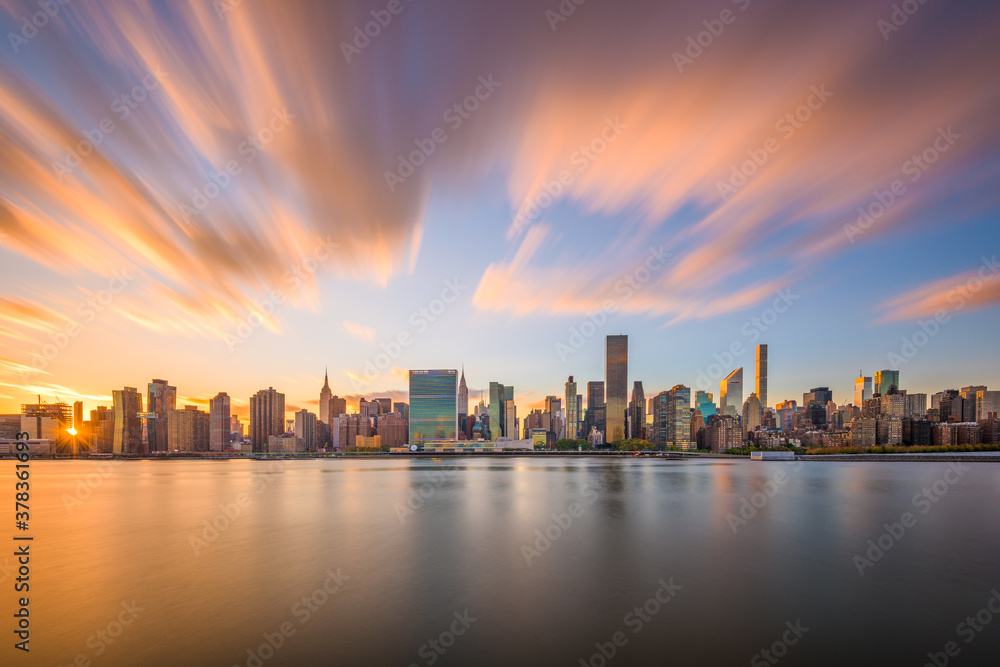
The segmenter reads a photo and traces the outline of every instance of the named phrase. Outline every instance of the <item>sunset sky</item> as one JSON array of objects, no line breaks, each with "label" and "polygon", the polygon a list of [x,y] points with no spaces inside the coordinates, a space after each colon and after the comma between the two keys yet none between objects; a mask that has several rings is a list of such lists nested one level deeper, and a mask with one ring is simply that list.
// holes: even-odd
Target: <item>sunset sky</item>
[{"label": "sunset sky", "polygon": [[[837,403],[850,402],[856,374],[899,367],[903,389],[930,393],[969,384],[1000,386],[1000,3],[905,2],[911,16],[884,0],[782,3],[748,0],[684,3],[589,0],[564,17],[557,1],[300,2],[252,0],[50,3],[50,17],[34,2],[0,2],[0,413],[36,399],[111,405],[111,390],[162,378],[177,386],[180,403],[202,402],[225,390],[243,415],[251,393],[271,385],[286,394],[288,409],[316,408],[325,365],[337,395],[406,398],[406,368],[465,368],[472,399],[493,379],[514,386],[520,417],[574,375],[580,385],[603,378],[603,337],[621,332],[630,335],[629,384],[642,379],[647,395],[708,376],[717,399],[719,375],[709,367],[735,343],[744,346],[724,371],[741,366],[751,391],[755,342],[770,344],[769,404],[829,385]],[[608,305],[614,310],[589,338],[570,335],[577,330]]]}]

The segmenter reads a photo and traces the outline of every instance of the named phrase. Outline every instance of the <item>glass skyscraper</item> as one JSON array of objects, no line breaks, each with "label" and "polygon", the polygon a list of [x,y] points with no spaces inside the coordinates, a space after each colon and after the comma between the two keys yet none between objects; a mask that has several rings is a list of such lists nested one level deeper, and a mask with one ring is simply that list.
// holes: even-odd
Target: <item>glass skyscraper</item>
[{"label": "glass skyscraper", "polygon": [[888,394],[891,388],[899,390],[899,370],[882,370],[876,372],[874,378],[874,392],[883,395]]},{"label": "glass skyscraper", "polygon": [[626,438],[626,413],[628,406],[628,391],[627,384],[628,362],[628,335],[608,335],[606,339],[606,383],[605,387],[606,393],[605,405],[606,409],[606,428],[605,443],[610,444]]},{"label": "glass skyscraper", "polygon": [[458,370],[410,370],[409,375],[409,444],[420,444],[432,440],[457,440],[458,396]]}]

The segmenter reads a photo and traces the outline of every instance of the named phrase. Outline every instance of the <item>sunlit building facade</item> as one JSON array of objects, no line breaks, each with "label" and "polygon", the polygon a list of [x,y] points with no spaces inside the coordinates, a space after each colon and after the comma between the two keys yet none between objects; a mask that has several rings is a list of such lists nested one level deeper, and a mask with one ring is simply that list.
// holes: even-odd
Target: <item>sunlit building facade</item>
[{"label": "sunlit building facade", "polygon": [[605,362],[605,391],[606,423],[605,442],[610,444],[627,438],[626,417],[628,402],[627,376],[628,372],[628,335],[608,335],[606,339]]},{"label": "sunlit building facade", "polygon": [[410,370],[409,375],[409,444],[422,444],[426,441],[457,440],[458,404],[458,370]]}]

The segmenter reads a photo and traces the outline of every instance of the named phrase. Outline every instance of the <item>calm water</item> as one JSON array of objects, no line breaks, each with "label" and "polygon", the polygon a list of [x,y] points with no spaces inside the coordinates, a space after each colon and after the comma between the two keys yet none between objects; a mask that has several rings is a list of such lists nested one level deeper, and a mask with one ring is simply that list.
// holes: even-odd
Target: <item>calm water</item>
[{"label": "calm water", "polygon": [[[92,665],[748,665],[922,665],[954,641],[952,665],[996,664],[1000,649],[1000,614],[980,613],[977,632],[959,623],[985,609],[1000,581],[1000,464],[973,464],[960,476],[943,463],[758,463],[730,461],[445,459],[423,460],[260,462],[33,462],[31,657],[12,650],[13,558],[0,556],[3,623],[0,664]],[[0,476],[8,545],[13,534],[13,462],[7,460]],[[860,574],[855,558],[880,538],[889,550]],[[914,518],[897,539],[883,533],[908,511]],[[926,487],[937,502],[913,497]]]}]

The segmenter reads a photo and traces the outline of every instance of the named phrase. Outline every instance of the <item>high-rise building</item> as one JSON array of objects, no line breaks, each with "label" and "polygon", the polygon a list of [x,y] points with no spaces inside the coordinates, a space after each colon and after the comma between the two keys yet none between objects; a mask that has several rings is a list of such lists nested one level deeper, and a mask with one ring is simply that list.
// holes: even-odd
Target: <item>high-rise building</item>
[{"label": "high-rise building", "polygon": [[872,398],[872,378],[861,375],[855,379],[854,402],[854,406],[859,408],[863,407],[865,400]]},{"label": "high-rise building", "polygon": [[328,370],[325,368],[324,380],[324,384],[321,390],[319,402],[319,419],[321,422],[329,425],[332,417],[337,415],[331,414],[331,404],[333,397],[332,391],[329,385],[328,378]]},{"label": "high-rise building", "polygon": [[905,414],[905,396],[897,393],[883,395],[879,398],[880,402],[879,415],[902,418]]},{"label": "high-rise building", "polygon": [[281,436],[285,431],[285,395],[270,387],[266,390],[260,390],[250,398],[250,437],[253,452],[264,452],[268,445],[270,436]]},{"label": "high-rise building", "polygon": [[381,446],[386,447],[401,447],[406,444],[407,436],[407,428],[406,423],[399,413],[393,412],[383,415],[379,415],[376,421],[377,434],[381,439]]},{"label": "high-rise building", "polygon": [[317,449],[317,415],[305,409],[295,412],[295,423],[294,432],[296,437],[303,440],[307,451]]},{"label": "high-rise building", "polygon": [[988,419],[991,413],[1000,416],[1000,391],[990,391],[985,388],[977,392],[976,409],[976,421],[983,421]]},{"label": "high-rise building", "polygon": [[626,423],[626,415],[628,403],[627,377],[628,373],[628,335],[608,335],[606,339],[605,358],[605,391],[606,423],[605,442],[609,444],[625,439],[627,434]]},{"label": "high-rise building", "polygon": [[345,414],[347,414],[347,403],[346,398],[341,398],[336,395],[332,395],[330,402],[330,414],[331,418]]},{"label": "high-rise building", "polygon": [[457,440],[458,370],[410,370],[409,375],[409,443],[420,444],[432,440]]},{"label": "high-rise building", "polygon": [[564,438],[564,426],[561,414],[562,406],[562,400],[556,396],[552,395],[545,398],[544,412],[548,417],[549,425],[549,429],[554,435],[556,440]]},{"label": "high-rise building", "polygon": [[210,428],[210,450],[214,452],[221,452],[230,446],[231,434],[231,400],[227,393],[221,392],[209,400]]},{"label": "high-rise building", "polygon": [[88,443],[91,451],[97,453],[112,453],[115,439],[115,411],[104,406],[99,406],[95,409],[90,411],[90,429]]},{"label": "high-rise building", "polygon": [[976,422],[979,414],[978,403],[978,399],[979,393],[987,390],[987,386],[966,386],[961,389],[959,394],[963,400],[963,406],[962,421],[967,423]]},{"label": "high-rise building", "polygon": [[695,404],[695,408],[701,412],[703,419],[707,422],[708,418],[716,414],[716,406],[713,400],[713,394],[702,391],[696,391]]},{"label": "high-rise building", "polygon": [[891,389],[900,390],[899,377],[899,370],[882,370],[876,372],[874,378],[874,393],[883,394],[888,394]]},{"label": "high-rise building", "polygon": [[505,389],[504,385],[498,382],[489,382],[489,421],[491,433],[491,439],[495,441],[504,434],[504,425],[506,418],[505,395]]},{"label": "high-rise building", "polygon": [[153,379],[148,385],[146,413],[146,428],[148,448],[149,452],[168,452],[167,416],[170,410],[176,409],[176,387],[170,386],[166,380]]},{"label": "high-rise building", "polygon": [[827,387],[812,388],[809,392],[803,394],[803,407],[807,408],[811,405],[817,405],[825,407],[829,402],[833,400],[832,395],[832,391]]},{"label": "high-rise building", "polygon": [[40,396],[38,404],[21,404],[21,415],[27,417],[48,417],[54,419],[58,424],[58,430],[64,430],[72,427],[72,409],[70,405],[61,402],[55,403],[43,403]]},{"label": "high-rise building", "polygon": [[83,401],[76,401],[73,405],[73,421],[72,425],[75,430],[80,431],[82,430],[84,421],[83,416]]},{"label": "high-rise building", "polygon": [[646,423],[646,401],[644,393],[643,385],[641,381],[635,381],[633,387],[631,400],[629,404],[629,438],[636,439],[642,439]]},{"label": "high-rise building", "polygon": [[574,380],[574,376],[569,376],[565,386],[565,398],[566,412],[565,437],[568,439],[577,439],[579,431],[579,397],[577,393],[577,384]]},{"label": "high-rise building", "polygon": [[117,454],[134,453],[142,453],[142,423],[139,415],[142,411],[142,398],[137,389],[130,387],[126,387],[122,390],[113,390],[114,410],[114,437],[112,451]]},{"label": "high-rise building", "polygon": [[927,410],[927,394],[923,393],[915,393],[904,395],[904,417],[923,418]]},{"label": "high-rise building", "polygon": [[649,428],[648,440],[654,444],[659,448],[665,447],[667,443],[669,418],[668,409],[668,392],[664,391],[651,398],[652,406],[652,422]]},{"label": "high-rise building", "polygon": [[768,344],[760,344],[756,346],[756,361],[755,392],[762,407],[767,407],[767,378],[768,356]]},{"label": "high-rise building", "polygon": [[707,420],[704,433],[704,446],[714,452],[722,452],[741,445],[743,440],[738,419],[728,414],[717,414]]},{"label": "high-rise building", "polygon": [[666,445],[675,447],[681,450],[686,451],[694,448],[693,444],[690,439],[691,425],[691,411],[690,388],[683,385],[676,385],[666,393]]},{"label": "high-rise building", "polygon": [[743,368],[741,367],[731,372],[725,379],[720,382],[720,393],[719,412],[733,417],[738,418],[742,409],[743,399]]},{"label": "high-rise building", "polygon": [[518,420],[516,414],[516,406],[513,399],[505,401],[505,437],[512,439],[518,439]]},{"label": "high-rise building", "polygon": [[197,406],[189,405],[180,410],[172,409],[167,412],[166,419],[158,423],[158,431],[166,431],[166,451],[193,452],[205,452],[210,450],[210,427],[211,419],[210,414],[197,409]]},{"label": "high-rise building", "polygon": [[458,415],[469,415],[469,403],[468,388],[464,373],[464,365],[463,365],[459,384],[458,395]]},{"label": "high-rise building", "polygon": [[757,396],[756,392],[752,392],[743,405],[742,410],[743,420],[742,427],[744,432],[751,433],[757,430],[761,427],[762,415],[762,407],[761,402]]},{"label": "high-rise building", "polygon": [[237,415],[233,414],[231,417],[231,421],[230,430],[237,438],[242,439],[244,435],[243,426],[239,419]]}]

